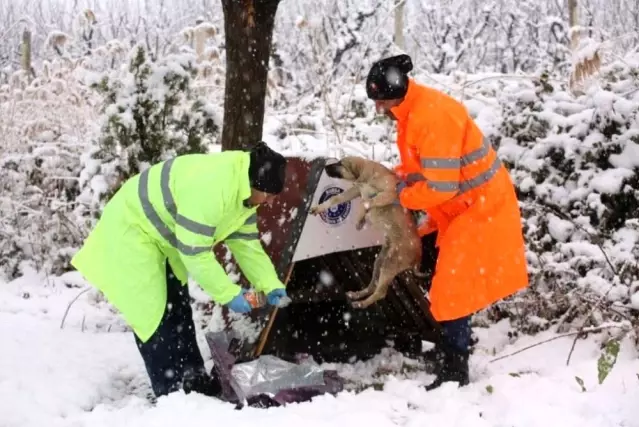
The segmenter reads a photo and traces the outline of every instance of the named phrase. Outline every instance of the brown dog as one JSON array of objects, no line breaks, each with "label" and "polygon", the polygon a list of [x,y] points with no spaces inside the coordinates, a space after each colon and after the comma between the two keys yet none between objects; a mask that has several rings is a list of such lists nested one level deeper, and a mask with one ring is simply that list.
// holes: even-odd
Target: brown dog
[{"label": "brown dog", "polygon": [[407,270],[412,270],[418,277],[426,277],[419,270],[421,263],[422,248],[415,221],[411,213],[398,203],[396,187],[398,180],[394,173],[379,163],[355,156],[348,156],[338,162],[325,167],[328,176],[353,182],[353,186],[342,193],[333,197],[318,205],[311,208],[310,213],[315,215],[332,207],[360,197],[364,200],[363,207],[356,217],[356,227],[359,231],[368,219],[374,228],[384,233],[384,241],[375,262],[371,281],[367,288],[356,292],[348,292],[347,296],[355,308],[365,308],[385,297],[390,284],[397,275]]}]

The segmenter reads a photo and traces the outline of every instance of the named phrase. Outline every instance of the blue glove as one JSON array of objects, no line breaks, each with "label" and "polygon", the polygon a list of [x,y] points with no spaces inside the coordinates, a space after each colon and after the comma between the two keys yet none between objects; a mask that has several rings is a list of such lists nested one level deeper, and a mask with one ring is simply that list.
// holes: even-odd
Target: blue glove
[{"label": "blue glove", "polygon": [[244,297],[244,293],[248,290],[242,289],[239,294],[234,297],[230,302],[226,304],[229,309],[235,312],[242,313],[246,313],[251,312],[252,308],[248,301]]},{"label": "blue glove", "polygon": [[405,180],[401,180],[397,183],[396,187],[397,197],[394,201],[393,204],[397,205],[401,205],[401,204],[399,200],[399,195],[403,189],[405,189],[408,185],[408,184]]},{"label": "blue glove", "polygon": [[287,296],[286,291],[285,289],[279,288],[272,291],[266,295],[267,299],[267,301],[269,304],[274,306],[279,304],[281,298],[285,297]]},{"label": "blue glove", "polygon": [[403,180],[402,180],[398,182],[396,186],[396,191],[399,196],[399,194],[400,192],[408,186],[408,185],[407,181]]}]

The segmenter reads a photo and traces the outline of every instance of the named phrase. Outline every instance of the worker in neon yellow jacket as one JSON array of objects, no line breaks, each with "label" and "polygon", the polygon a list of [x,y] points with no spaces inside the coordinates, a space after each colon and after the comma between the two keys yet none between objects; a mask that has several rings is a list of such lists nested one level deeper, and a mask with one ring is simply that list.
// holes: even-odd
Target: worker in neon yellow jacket
[{"label": "worker in neon yellow jacket", "polygon": [[257,290],[266,293],[268,304],[275,305],[286,295],[285,288],[258,237],[256,210],[260,204],[270,202],[284,187],[286,159],[261,141],[250,151],[225,151],[220,153],[183,155],[154,165],[128,180],[105,206],[101,218],[71,262],[87,281],[100,290],[131,327],[151,381],[154,394],[160,396],[181,389],[187,393],[194,391],[213,396],[219,393],[220,385],[205,372],[203,360],[197,345],[187,283],[188,274],[219,304],[228,306],[231,311],[246,313],[252,308],[243,295],[245,290],[231,281],[224,269],[215,258],[211,248],[221,241],[228,246],[246,277]]}]

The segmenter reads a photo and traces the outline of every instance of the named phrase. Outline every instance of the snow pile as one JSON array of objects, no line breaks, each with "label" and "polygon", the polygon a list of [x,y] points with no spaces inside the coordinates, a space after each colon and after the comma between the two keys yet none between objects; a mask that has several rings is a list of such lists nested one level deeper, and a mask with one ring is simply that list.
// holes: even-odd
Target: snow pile
[{"label": "snow pile", "polygon": [[[269,409],[247,408],[237,412],[233,406],[201,395],[176,393],[159,399],[154,406],[146,398],[150,388],[143,363],[131,333],[118,327],[104,328],[106,324],[117,321],[117,317],[104,302],[94,306],[94,296],[83,295],[70,310],[63,329],[58,325],[69,299],[76,294],[77,288],[41,283],[42,277],[30,272],[18,281],[0,284],[0,334],[4,340],[0,355],[0,402],[0,425],[9,427],[54,426],[146,426],[205,425],[213,420],[220,425],[296,426],[302,423],[316,426],[343,425],[361,422],[371,426],[484,426],[488,425],[610,427],[637,425],[635,408],[639,393],[636,374],[639,364],[635,347],[628,339],[622,340],[614,365],[602,381],[598,375],[602,351],[598,342],[606,337],[594,335],[578,342],[568,368],[565,363],[573,337],[560,338],[509,357],[497,360],[542,340],[557,337],[553,332],[542,332],[536,337],[508,338],[509,323],[506,319],[488,328],[476,328],[479,338],[477,350],[471,357],[471,385],[459,389],[453,382],[428,393],[421,388],[434,378],[418,369],[411,371],[401,368],[412,364],[398,356],[385,353],[370,361],[351,365],[335,365],[341,374],[360,386],[357,392],[348,389],[335,397],[328,395],[317,397],[310,402]],[[199,330],[198,339],[210,369],[210,361]],[[72,287],[78,277],[65,275],[65,283]]]}]

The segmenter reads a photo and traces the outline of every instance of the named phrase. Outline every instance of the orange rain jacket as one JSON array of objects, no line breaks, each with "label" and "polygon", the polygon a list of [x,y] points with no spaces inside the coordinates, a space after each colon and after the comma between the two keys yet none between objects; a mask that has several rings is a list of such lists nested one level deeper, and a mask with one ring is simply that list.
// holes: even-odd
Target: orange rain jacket
[{"label": "orange rain jacket", "polygon": [[403,207],[428,213],[429,221],[420,228],[420,236],[436,230],[439,253],[430,293],[432,315],[439,321],[452,320],[471,314],[526,287],[528,279],[525,251],[518,201],[509,173],[499,160],[496,152],[469,115],[465,107],[453,98],[437,90],[420,85],[410,78],[408,90],[402,103],[391,109],[398,122],[398,146],[402,163],[395,171],[410,184],[400,192],[399,199]]}]

